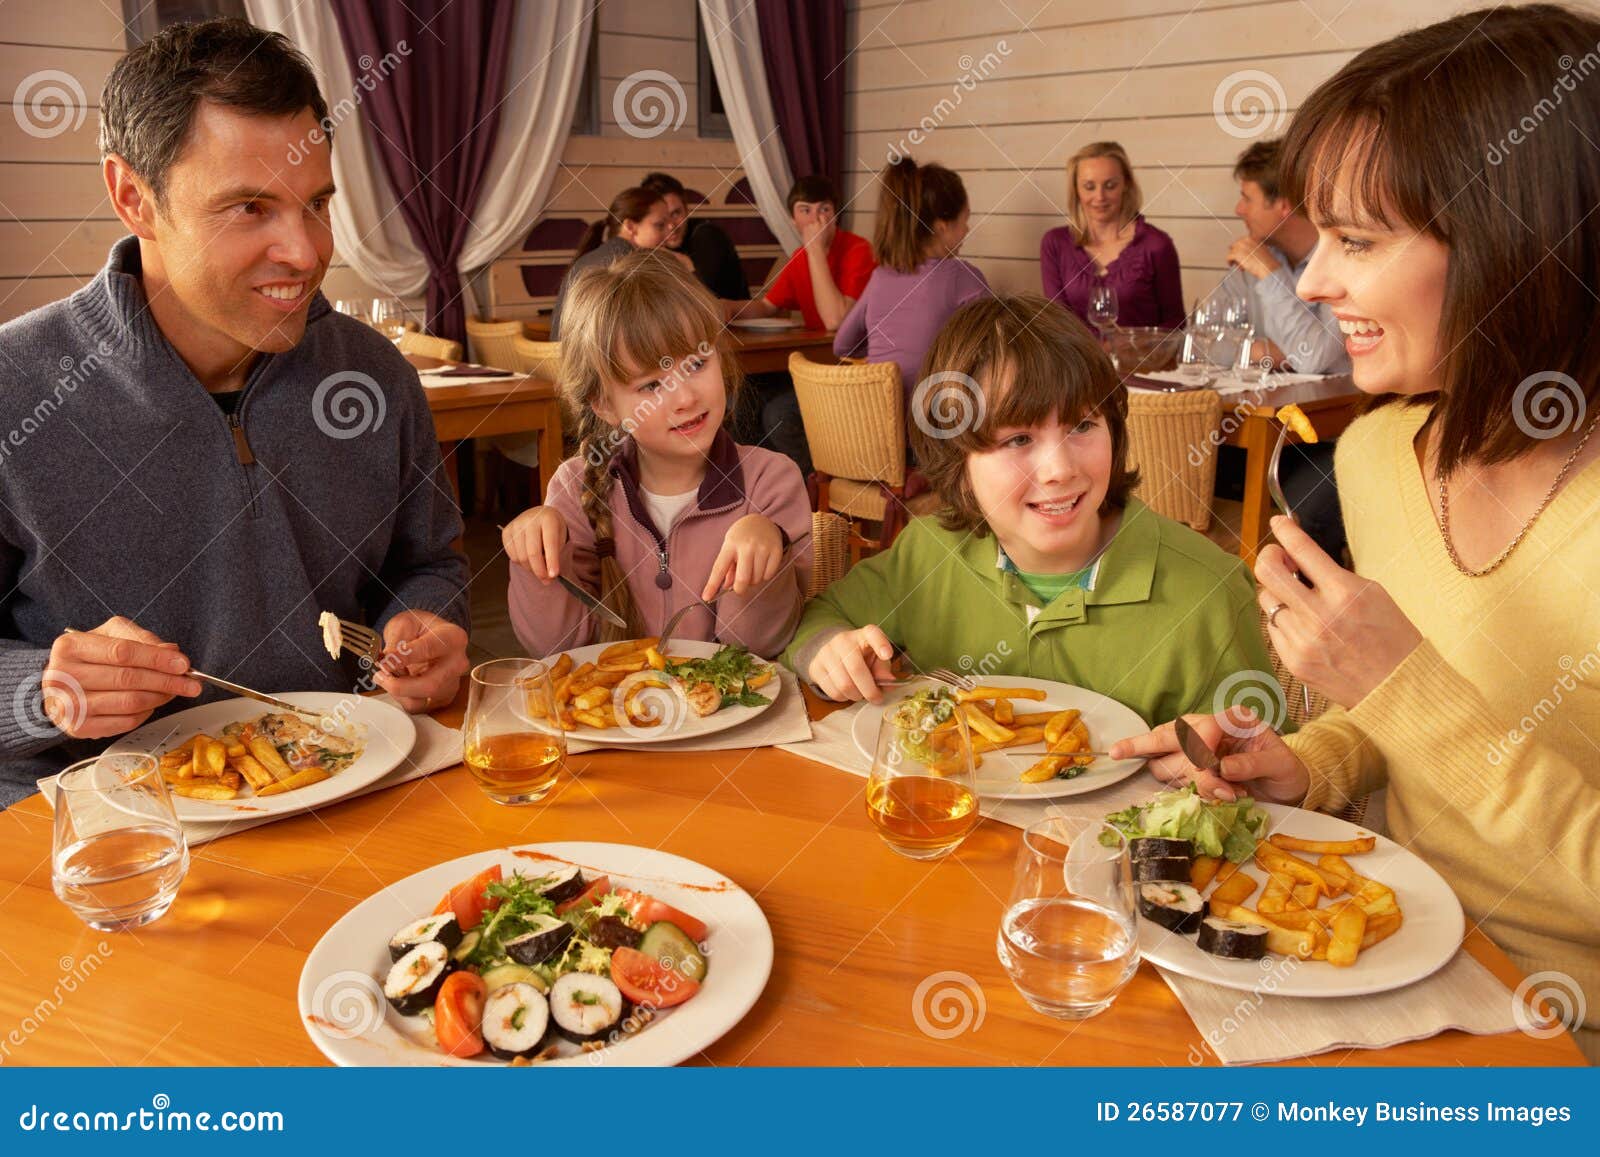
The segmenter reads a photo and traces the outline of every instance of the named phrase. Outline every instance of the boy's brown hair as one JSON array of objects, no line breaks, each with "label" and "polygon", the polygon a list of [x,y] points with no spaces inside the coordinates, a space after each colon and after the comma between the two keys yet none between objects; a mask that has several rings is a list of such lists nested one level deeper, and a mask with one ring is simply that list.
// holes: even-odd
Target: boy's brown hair
[{"label": "boy's brown hair", "polygon": [[1034,426],[1052,415],[1069,428],[1095,412],[1105,419],[1112,441],[1111,477],[1101,515],[1125,506],[1139,474],[1128,465],[1127,394],[1108,356],[1084,324],[1061,306],[1033,293],[984,298],[960,308],[938,333],[924,363],[909,411],[911,444],[920,469],[944,501],[940,523],[947,529],[989,533],[968,479],[968,457],[994,448],[999,429]]}]

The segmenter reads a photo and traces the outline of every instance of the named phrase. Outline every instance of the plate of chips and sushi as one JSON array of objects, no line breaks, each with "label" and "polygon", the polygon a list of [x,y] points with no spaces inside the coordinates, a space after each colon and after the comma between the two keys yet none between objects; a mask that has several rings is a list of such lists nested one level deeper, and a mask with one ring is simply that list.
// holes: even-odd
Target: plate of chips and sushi
[{"label": "plate of chips and sushi", "polygon": [[1426,978],[1453,958],[1466,931],[1461,905],[1443,878],[1417,856],[1384,837],[1322,813],[1241,798],[1231,803],[1202,800],[1191,785],[1106,817],[1128,837],[1142,957],[1164,969],[1229,988],[1284,996],[1323,997],[1357,996],[1396,989]]}]

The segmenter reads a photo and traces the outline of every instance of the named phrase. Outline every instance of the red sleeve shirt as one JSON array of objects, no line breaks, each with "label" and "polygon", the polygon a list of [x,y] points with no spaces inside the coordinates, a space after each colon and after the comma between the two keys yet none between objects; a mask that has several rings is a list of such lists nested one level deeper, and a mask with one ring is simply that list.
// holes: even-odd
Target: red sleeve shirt
[{"label": "red sleeve shirt", "polygon": [[[842,294],[851,298],[859,298],[876,266],[870,243],[864,237],[839,229],[828,251],[827,263],[836,285]],[[793,253],[764,296],[771,304],[781,310],[800,309],[807,328],[818,329],[826,328],[817,310],[808,260],[802,247]]]}]

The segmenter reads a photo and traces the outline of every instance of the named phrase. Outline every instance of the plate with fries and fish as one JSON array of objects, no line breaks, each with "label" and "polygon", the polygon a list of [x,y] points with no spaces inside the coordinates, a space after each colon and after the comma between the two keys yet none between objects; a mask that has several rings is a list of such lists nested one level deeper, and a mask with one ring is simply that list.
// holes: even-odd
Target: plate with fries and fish
[{"label": "plate with fries and fish", "polygon": [[994,675],[967,691],[918,680],[887,696],[882,707],[869,706],[856,715],[851,736],[869,766],[883,715],[914,695],[946,695],[962,715],[972,744],[978,792],[983,799],[1054,799],[1092,792],[1125,779],[1143,767],[1143,759],[1113,760],[1103,754],[1115,741],[1145,733],[1150,728],[1135,712],[1113,699],[1087,689],[1053,681]]},{"label": "plate with fries and fish", "polygon": [[108,754],[128,752],[156,754],[180,821],[219,822],[248,816],[289,814],[336,801],[363,788],[398,766],[415,745],[416,728],[404,711],[371,697],[331,692],[297,692],[277,696],[299,711],[274,710],[253,699],[242,697],[215,701],[157,719],[126,735],[108,748]]}]

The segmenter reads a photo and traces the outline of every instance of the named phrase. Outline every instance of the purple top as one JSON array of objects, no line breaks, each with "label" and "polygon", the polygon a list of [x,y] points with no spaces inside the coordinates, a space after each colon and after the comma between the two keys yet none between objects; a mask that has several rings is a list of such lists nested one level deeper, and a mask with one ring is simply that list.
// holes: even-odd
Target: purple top
[{"label": "purple top", "polygon": [[[1135,218],[1134,237],[1109,266],[1104,279],[1117,291],[1119,326],[1159,326],[1170,329],[1182,326],[1186,318],[1182,295],[1179,257],[1170,235],[1151,225],[1141,215]],[[1069,225],[1047,231],[1041,243],[1040,259],[1044,296],[1062,303],[1087,323],[1089,293],[1097,278],[1093,259],[1075,239]]]},{"label": "purple top", "polygon": [[903,273],[881,264],[874,270],[861,295],[838,328],[833,347],[836,356],[859,356],[864,345],[869,362],[898,362],[908,401],[919,380],[922,362],[939,329],[960,306],[992,293],[983,273],[968,262],[953,258],[927,259],[911,273]]}]

